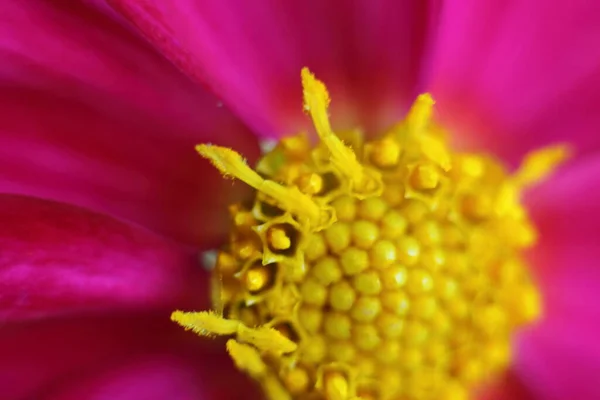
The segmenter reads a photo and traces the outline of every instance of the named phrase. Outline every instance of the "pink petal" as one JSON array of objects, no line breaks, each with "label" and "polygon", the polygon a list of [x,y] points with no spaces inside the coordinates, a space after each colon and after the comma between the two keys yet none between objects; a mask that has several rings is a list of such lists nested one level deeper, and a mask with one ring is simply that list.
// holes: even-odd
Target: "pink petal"
[{"label": "pink petal", "polygon": [[301,114],[302,100],[299,74],[302,67],[309,66],[332,90],[332,115],[338,127],[352,127],[359,122],[366,128],[389,123],[389,118],[398,119],[413,97],[419,65],[426,38],[429,12],[427,1],[377,1],[363,0],[354,2],[309,0],[283,2],[275,0],[260,3],[237,0],[182,1],[170,2],[151,0],[138,1],[122,0],[108,0],[112,5],[135,25],[148,40],[191,77],[208,85],[261,134],[272,135],[294,132],[308,120]]},{"label": "pink petal", "polygon": [[223,233],[226,219],[223,204],[240,195],[195,153],[194,145],[200,142],[214,142],[234,147],[253,160],[258,151],[253,135],[209,94],[197,87],[140,39],[117,23],[79,4],[35,1],[11,1],[4,5],[0,21],[0,137],[0,190],[48,198],[80,205],[128,219],[187,242],[201,243]]},{"label": "pink petal", "polygon": [[478,400],[534,400],[530,391],[526,387],[518,375],[515,374],[514,371],[508,371],[507,373],[491,386],[486,388],[482,391],[477,393],[475,398]]},{"label": "pink petal", "polygon": [[442,118],[453,127],[463,145],[490,150],[513,163],[517,163],[527,151],[553,142],[566,141],[573,143],[580,154],[597,149],[600,144],[600,137],[597,133],[600,123],[600,114],[596,112],[600,97],[600,25],[600,3],[586,0],[560,1],[504,1],[450,0],[445,3],[437,36],[436,50],[430,58],[430,86],[437,100]]},{"label": "pink petal", "polygon": [[14,321],[76,313],[112,310],[164,310],[166,319],[170,310],[177,307],[207,307],[207,280],[194,255],[190,251],[151,233],[105,216],[62,204],[14,195],[0,195],[0,291],[0,322]]},{"label": "pink petal", "polygon": [[539,326],[523,335],[520,341],[516,368],[521,377],[541,399],[600,399],[600,388],[596,381],[600,373],[600,310],[598,306],[600,298],[600,280],[598,235],[600,223],[600,188],[599,184],[600,168],[600,156],[583,159],[563,172],[531,195],[530,204],[541,233],[541,242],[532,257],[546,303],[546,317]]},{"label": "pink petal", "polygon": [[[233,399],[240,398],[240,393],[252,393],[252,387],[248,380],[234,368],[230,359],[222,348],[222,344],[209,339],[203,339],[183,330],[168,319],[168,315],[141,315],[102,316],[32,323],[4,327],[0,332],[0,388],[3,400],[40,399],[171,399],[186,399],[193,394],[198,398],[215,398],[214,393],[221,393]],[[170,390],[171,396],[164,394]],[[156,397],[150,397],[155,391]]]},{"label": "pink petal", "polygon": [[[227,370],[221,371],[211,366],[213,361],[208,357],[203,358],[201,363],[196,360],[187,359],[181,355],[163,354],[153,354],[123,364],[114,368],[109,368],[103,373],[78,382],[72,387],[44,397],[44,400],[194,400],[202,399],[213,400],[257,400],[261,398],[254,389],[255,396],[251,396],[248,390],[249,384],[242,385],[232,384],[233,378],[242,378],[240,372]],[[243,379],[234,379],[243,383]]]}]

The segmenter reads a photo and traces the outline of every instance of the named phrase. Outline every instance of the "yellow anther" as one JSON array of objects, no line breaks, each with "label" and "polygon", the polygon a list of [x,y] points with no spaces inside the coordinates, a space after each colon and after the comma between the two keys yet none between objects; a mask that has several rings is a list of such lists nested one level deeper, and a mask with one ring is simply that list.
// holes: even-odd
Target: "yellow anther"
[{"label": "yellow anther", "polygon": [[271,247],[277,250],[285,250],[289,249],[292,243],[290,238],[284,229],[277,227],[273,227],[268,230],[267,236],[269,243]]},{"label": "yellow anther", "polygon": [[349,391],[347,379],[340,373],[331,372],[327,374],[324,378],[324,391],[326,400],[349,400]]},{"label": "yellow anther", "polygon": [[382,222],[381,228],[381,233],[382,237],[389,239],[395,239],[399,237],[405,233],[408,226],[408,222],[406,217],[400,212],[396,210],[389,210],[384,216]]},{"label": "yellow anther", "polygon": [[543,310],[541,297],[539,290],[531,285],[525,285],[508,298],[508,306],[511,312],[512,317],[516,323],[528,323],[536,320],[540,318]]},{"label": "yellow anther", "polygon": [[409,224],[416,224],[423,220],[427,216],[430,211],[427,205],[422,202],[415,200],[408,200],[404,202],[401,208],[402,214],[405,217]]},{"label": "yellow anther", "polygon": [[232,244],[232,248],[238,257],[245,260],[248,259],[258,252],[258,249],[255,242],[252,240],[241,240]]},{"label": "yellow anther", "polygon": [[342,278],[343,274],[338,260],[333,257],[329,256],[323,258],[316,263],[313,268],[312,271],[313,276],[323,285],[327,286],[338,281]]},{"label": "yellow anther", "polygon": [[332,286],[330,290],[329,301],[330,305],[336,310],[342,311],[346,311],[350,310],[356,298],[356,293],[352,286],[348,282],[344,280],[337,283]]},{"label": "yellow anther", "polygon": [[551,174],[562,164],[572,156],[572,149],[566,145],[557,145],[555,146],[550,146],[528,154],[524,160],[514,178],[514,182],[519,186],[524,187],[532,185],[545,179]]},{"label": "yellow anther", "polygon": [[327,245],[325,239],[321,233],[315,233],[310,236],[307,246],[305,250],[305,257],[307,261],[315,261],[327,253]]},{"label": "yellow anther", "polygon": [[365,219],[373,221],[378,221],[382,219],[389,207],[387,203],[383,198],[379,197],[372,197],[364,200],[359,203],[358,212],[359,216]]},{"label": "yellow anther", "polygon": [[350,243],[351,239],[351,232],[350,228],[347,223],[340,222],[336,222],[324,232],[326,241],[330,248],[333,252],[338,253],[342,251],[348,247]]},{"label": "yellow anther", "polygon": [[427,126],[430,120],[435,102],[429,92],[418,96],[411,108],[404,122],[407,131],[412,135],[420,134]]},{"label": "yellow anther", "polygon": [[381,292],[382,288],[382,284],[379,275],[376,271],[365,271],[353,277],[353,285],[356,290],[360,293],[370,295],[375,295]]},{"label": "yellow anther", "polygon": [[229,339],[226,344],[227,350],[237,367],[238,368],[246,372],[255,379],[261,379],[267,372],[267,367],[256,349],[248,345],[240,343],[233,339]]},{"label": "yellow anther", "polygon": [[397,259],[396,252],[396,248],[392,242],[388,240],[379,240],[374,244],[370,250],[370,258],[372,267],[379,269],[383,269],[387,268],[395,263]]},{"label": "yellow anther", "polygon": [[414,188],[418,190],[428,190],[435,189],[439,182],[439,175],[435,169],[432,165],[425,164],[417,166],[413,171],[411,175],[411,183]]},{"label": "yellow anther", "polygon": [[285,385],[291,394],[299,394],[305,392],[308,388],[309,382],[310,384],[308,373],[304,369],[300,368],[295,368],[286,373],[283,380],[284,380]]},{"label": "yellow anther", "polygon": [[332,338],[339,339],[350,339],[351,335],[351,323],[350,319],[347,315],[337,312],[330,312],[325,316],[324,323],[324,330],[327,335]]},{"label": "yellow anther", "polygon": [[485,194],[481,193],[482,194],[469,194],[464,196],[462,200],[461,206],[461,210],[466,217],[474,220],[478,220],[486,218],[490,216],[493,211],[493,202],[491,198]]},{"label": "yellow anther", "polygon": [[263,289],[269,282],[271,278],[269,272],[266,267],[258,267],[250,268],[245,274],[245,280],[244,278],[246,288],[251,292],[257,292]]},{"label": "yellow anther", "polygon": [[429,272],[422,269],[411,269],[408,275],[407,286],[408,290],[412,293],[416,294],[420,294],[429,292],[433,289],[434,285],[434,280],[432,276]]},{"label": "yellow anther", "polygon": [[282,138],[279,143],[284,152],[288,157],[292,158],[301,159],[305,157],[310,153],[311,147],[310,143],[306,134],[302,133],[297,135]]},{"label": "yellow anther", "polygon": [[388,312],[382,312],[377,318],[376,324],[379,330],[384,337],[392,339],[397,338],[401,336],[404,324],[404,320],[397,316]]},{"label": "yellow anther", "polygon": [[334,200],[332,204],[335,210],[337,219],[340,221],[354,221],[357,211],[356,201],[353,197],[349,196],[344,196],[338,198]]},{"label": "yellow anther", "polygon": [[210,160],[216,168],[220,170],[224,175],[231,175],[244,182],[255,189],[276,200],[281,207],[291,213],[305,218],[314,226],[320,227],[329,225],[332,221],[332,216],[325,210],[305,194],[301,193],[297,188],[283,186],[275,182],[263,179],[260,175],[250,168],[239,154],[228,148],[212,145],[201,145],[196,146],[196,150],[204,157]]},{"label": "yellow anther", "polygon": [[388,290],[396,290],[404,287],[407,281],[408,274],[406,268],[400,265],[395,265],[380,272],[382,281],[383,287]]},{"label": "yellow anther", "polygon": [[298,179],[297,183],[300,190],[304,193],[311,195],[317,194],[323,190],[323,179],[320,175],[313,173],[301,175]]},{"label": "yellow anther", "polygon": [[317,336],[312,336],[308,339],[302,344],[301,353],[303,360],[310,364],[316,364],[320,362],[325,358],[327,350],[327,344],[325,339],[323,336],[315,335]]},{"label": "yellow anther", "polygon": [[350,247],[344,251],[341,255],[341,265],[344,272],[348,275],[354,275],[359,273],[363,271],[369,267],[369,260],[368,253],[365,251],[354,247]]},{"label": "yellow anther", "polygon": [[203,336],[220,335],[231,335],[236,333],[241,325],[241,322],[236,320],[228,320],[212,312],[192,312],[174,311],[171,315],[171,320],[176,322],[187,330],[191,330],[198,334]]},{"label": "yellow anther", "polygon": [[267,400],[292,400],[293,398],[289,391],[285,388],[277,377],[273,375],[267,375],[261,382],[264,391],[266,396]]},{"label": "yellow anther", "polygon": [[381,297],[382,303],[385,308],[389,311],[399,316],[403,316],[408,312],[409,306],[409,299],[406,293],[401,291],[396,292],[392,291],[393,292],[384,292]]},{"label": "yellow anther", "polygon": [[361,350],[365,351],[369,351],[374,349],[380,344],[381,340],[379,333],[375,325],[368,324],[356,324],[353,328],[352,333],[353,331],[352,339],[356,346]]},{"label": "yellow anther", "polygon": [[451,161],[450,154],[443,142],[443,141],[438,138],[425,134],[421,134],[417,139],[420,143],[421,150],[426,157],[432,162],[436,164],[445,171],[450,171],[451,167]]},{"label": "yellow anther", "polygon": [[372,171],[367,171],[367,167],[363,166],[357,159],[355,153],[348,147],[336,136],[331,128],[327,111],[330,101],[328,92],[324,84],[316,78],[307,68],[303,68],[301,72],[305,111],[310,114],[314,125],[322,143],[326,146],[331,154],[331,163],[335,169],[353,183],[353,187],[358,192],[366,195],[375,194],[381,189],[381,178],[378,172]]},{"label": "yellow anther", "polygon": [[445,385],[440,394],[440,400],[469,400],[469,395],[468,390],[464,388],[464,386],[457,382],[450,382]]},{"label": "yellow anther", "polygon": [[402,351],[402,347],[399,341],[393,340],[385,340],[379,347],[376,356],[381,364],[395,364],[398,360]]},{"label": "yellow anther", "polygon": [[374,296],[363,296],[358,298],[352,308],[351,313],[352,318],[357,321],[362,322],[369,322],[375,319],[380,313],[382,308],[381,303],[378,297]]},{"label": "yellow anther", "polygon": [[417,261],[420,255],[421,247],[418,241],[414,237],[408,236],[404,236],[399,238],[397,242],[397,257],[399,261],[407,265],[414,265]]},{"label": "yellow anther", "polygon": [[250,212],[236,212],[233,217],[233,220],[236,226],[242,227],[243,226],[251,226],[256,222],[254,218]]},{"label": "yellow anther", "polygon": [[320,308],[309,306],[302,306],[298,311],[298,318],[301,324],[305,330],[312,334],[317,334],[321,326],[323,318],[323,314]]},{"label": "yellow anther", "polygon": [[220,272],[227,275],[233,274],[239,266],[238,262],[234,256],[225,252],[219,252],[217,256],[216,265]]},{"label": "yellow anther", "polygon": [[317,306],[321,306],[326,303],[327,297],[327,289],[315,279],[307,279],[300,285],[300,293],[305,303]]},{"label": "yellow anther", "polygon": [[437,244],[441,241],[442,237],[442,233],[440,227],[436,222],[432,221],[427,221],[418,225],[415,229],[414,237],[421,243],[425,245],[433,246]]},{"label": "yellow anther", "polygon": [[294,342],[284,336],[275,329],[265,327],[253,328],[249,328],[243,325],[240,321],[226,319],[211,312],[188,312],[176,311],[171,314],[171,319],[187,329],[192,330],[196,333],[203,336],[220,335],[230,335],[237,334],[237,337],[240,342],[251,344],[262,351],[270,351],[278,353],[287,353],[295,350],[297,346]]},{"label": "yellow anther", "polygon": [[422,322],[414,320],[408,320],[404,326],[403,335],[405,342],[409,345],[419,345],[423,344],[426,340],[429,334],[429,330],[427,328]]},{"label": "yellow anther", "polygon": [[415,370],[423,364],[423,360],[424,358],[423,353],[420,349],[412,347],[408,347],[401,355],[402,365],[403,367],[411,372]]},{"label": "yellow anther", "polygon": [[252,345],[261,351],[268,352],[272,352],[277,354],[288,353],[296,350],[297,344],[275,329],[266,327],[252,328],[248,328],[241,324],[240,325],[237,333],[237,337],[240,342],[247,343]]},{"label": "yellow anther", "polygon": [[391,138],[384,138],[374,144],[371,155],[371,161],[376,165],[381,168],[388,168],[396,166],[398,164],[401,152],[401,148],[397,141],[396,141]]},{"label": "yellow anther", "polygon": [[437,304],[435,298],[428,296],[422,296],[417,298],[413,301],[411,311],[413,315],[420,319],[424,320],[429,319],[434,316],[437,309]]},{"label": "yellow anther", "polygon": [[340,341],[338,340],[331,344],[328,350],[329,354],[329,357],[338,362],[343,362],[347,363],[352,361],[356,355],[356,348],[351,341]]},{"label": "yellow anther", "polygon": [[351,227],[351,232],[352,240],[357,247],[365,249],[370,249],[379,237],[379,231],[378,227],[375,223],[368,221],[363,220],[359,220],[354,222]]}]

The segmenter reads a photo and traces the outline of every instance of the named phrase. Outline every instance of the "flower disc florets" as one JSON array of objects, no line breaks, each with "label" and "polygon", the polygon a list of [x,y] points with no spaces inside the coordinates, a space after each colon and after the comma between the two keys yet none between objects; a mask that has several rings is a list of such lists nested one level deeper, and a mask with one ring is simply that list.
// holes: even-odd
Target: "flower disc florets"
[{"label": "flower disc florets", "polygon": [[536,233],[519,199],[522,188],[544,177],[567,153],[562,146],[533,153],[513,176],[496,160],[484,154],[450,153],[440,128],[429,121],[433,103],[429,94],[419,96],[406,119],[375,140],[365,141],[359,132],[332,133],[327,116],[328,95],[324,85],[305,69],[302,74],[306,110],[312,118],[321,142],[314,147],[303,133],[283,140],[259,161],[255,173],[235,151],[203,144],[197,150],[225,174],[232,175],[257,189],[253,202],[230,207],[233,222],[229,243],[219,252],[213,275],[214,312],[173,313],[173,320],[203,335],[233,335],[226,346],[236,365],[259,381],[269,399],[467,399],[472,388],[485,383],[507,367],[511,360],[511,335],[515,329],[540,317],[540,295],[530,278],[521,252],[535,243]]}]

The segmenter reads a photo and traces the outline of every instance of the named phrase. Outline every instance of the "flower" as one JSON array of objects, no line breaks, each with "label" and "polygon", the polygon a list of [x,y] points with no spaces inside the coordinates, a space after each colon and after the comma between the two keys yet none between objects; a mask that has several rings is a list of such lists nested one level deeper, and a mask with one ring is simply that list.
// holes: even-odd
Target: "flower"
[{"label": "flower", "polygon": [[[373,133],[402,118],[414,96],[424,87],[437,98],[441,119],[461,148],[486,148],[513,165],[532,149],[565,139],[575,146],[578,158],[548,183],[532,192],[527,203],[540,231],[540,243],[531,258],[546,304],[546,319],[517,339],[517,359],[505,385],[488,396],[592,399],[600,396],[593,382],[600,363],[595,285],[600,278],[595,270],[596,181],[599,116],[593,110],[598,98],[598,8],[584,1],[539,6],[536,2],[493,3],[458,0],[441,4],[420,2],[356,3],[353,8],[337,2],[299,2],[259,6],[245,2],[203,2],[115,1],[87,6],[36,1],[7,3],[2,19],[3,100],[2,192],[20,194],[3,196],[2,258],[2,370],[0,387],[8,398],[36,397],[59,398],[117,398],[192,398],[199,395],[248,398],[223,381],[245,382],[210,345],[178,333],[162,323],[172,308],[202,307],[203,277],[194,267],[184,243],[207,248],[217,243],[225,223],[220,209],[228,187],[188,149],[205,140],[232,147],[254,160],[258,152],[249,131],[214,97],[176,73],[155,49],[195,81],[204,83],[257,134],[267,137],[302,129],[297,75],[306,64],[331,87],[333,125],[345,129],[360,125]],[[22,195],[76,204],[107,215],[103,215]]]}]

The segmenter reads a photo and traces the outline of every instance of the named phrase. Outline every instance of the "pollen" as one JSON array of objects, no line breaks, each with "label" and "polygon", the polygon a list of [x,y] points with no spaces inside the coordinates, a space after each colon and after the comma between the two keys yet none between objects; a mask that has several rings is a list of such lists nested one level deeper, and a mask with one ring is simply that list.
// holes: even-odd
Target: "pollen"
[{"label": "pollen", "polygon": [[520,197],[525,189],[545,178],[570,155],[567,146],[553,146],[528,155],[520,168],[512,172],[489,154],[453,152],[446,141],[443,129],[433,121],[434,100],[428,93],[418,97],[404,120],[372,139],[365,139],[357,132],[334,132],[328,117],[329,95],[324,84],[303,68],[304,109],[313,122],[319,141],[314,145],[304,133],[283,139],[251,169],[240,155],[230,149],[212,145],[197,145],[198,153],[212,162],[223,174],[241,180],[255,189],[253,201],[231,206],[231,227],[229,241],[219,252],[213,274],[213,311],[173,312],[172,320],[202,336],[228,336],[227,349],[235,365],[258,382],[268,399],[275,400],[396,400],[469,399],[473,390],[492,382],[509,366],[512,358],[511,337],[521,328],[536,322],[542,315],[542,298],[529,272],[525,252],[536,243],[537,234]]}]

